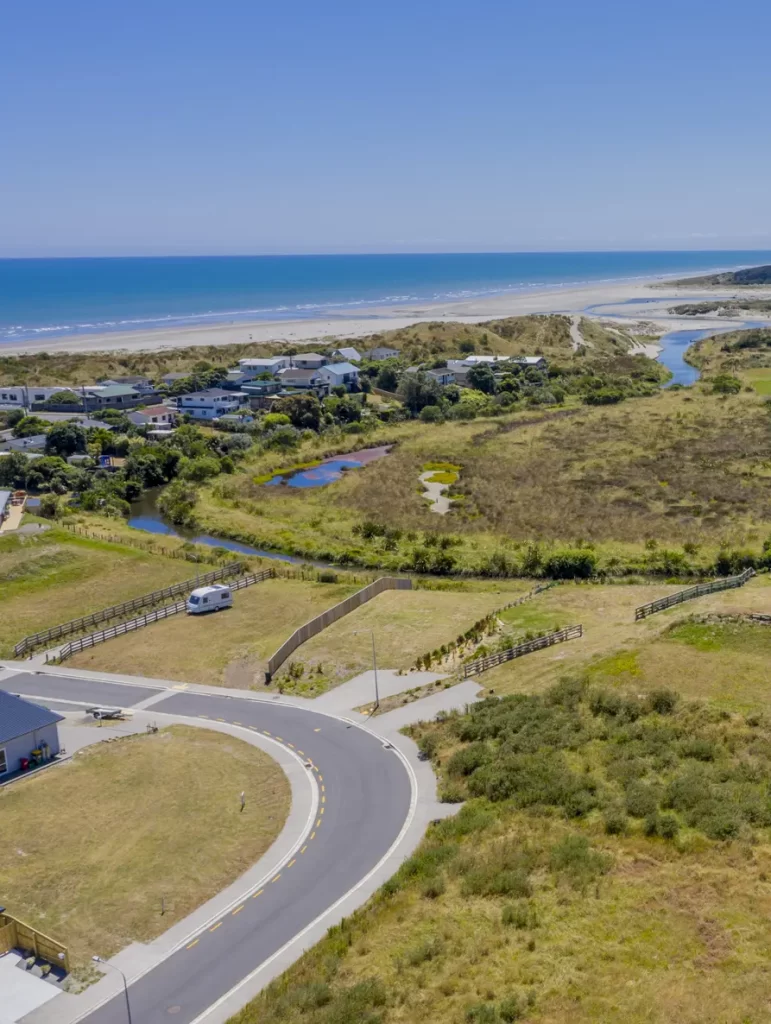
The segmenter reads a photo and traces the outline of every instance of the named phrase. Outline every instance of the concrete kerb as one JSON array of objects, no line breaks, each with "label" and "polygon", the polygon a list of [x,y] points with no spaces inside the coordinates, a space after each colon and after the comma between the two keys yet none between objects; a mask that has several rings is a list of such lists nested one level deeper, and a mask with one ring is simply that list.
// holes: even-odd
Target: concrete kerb
[{"label": "concrete kerb", "polygon": [[[277,761],[289,780],[292,796],[289,813],[280,834],[260,860],[229,886],[149,943],[132,943],[108,961],[125,972],[130,985],[163,962],[207,928],[258,890],[296,854],[309,835],[319,806],[318,783],[300,756],[277,741],[264,736],[252,728],[174,714],[139,712],[134,717],[135,732],[140,732],[152,718],[162,717],[167,724],[183,724],[218,731],[244,740],[261,749]],[[62,993],[50,1003],[24,1018],[26,1024],[75,1024],[122,992],[122,981],[115,972],[106,972],[101,980],[78,995]],[[95,735],[94,742],[108,740],[110,735]]]}]

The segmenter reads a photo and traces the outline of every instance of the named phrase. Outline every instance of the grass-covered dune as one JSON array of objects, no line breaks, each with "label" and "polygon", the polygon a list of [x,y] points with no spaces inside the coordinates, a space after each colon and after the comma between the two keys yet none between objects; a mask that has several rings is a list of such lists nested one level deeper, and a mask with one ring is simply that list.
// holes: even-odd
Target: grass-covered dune
[{"label": "grass-covered dune", "polygon": [[742,716],[679,700],[675,692],[659,688],[643,698],[578,680],[564,683],[541,695],[487,700],[463,714],[414,729],[414,736],[439,773],[445,800],[468,800],[458,816],[432,825],[420,848],[367,906],[342,924],[232,1020],[236,1024],[332,1024],[340,1021],[397,1024],[530,1021],[557,1024],[620,1020],[628,1024],[764,1021],[771,991],[765,960],[770,937],[771,726],[765,715]]},{"label": "grass-covered dune", "polygon": [[691,286],[703,287],[726,286],[759,286],[771,284],[771,264],[743,269],[664,282],[656,287]]}]

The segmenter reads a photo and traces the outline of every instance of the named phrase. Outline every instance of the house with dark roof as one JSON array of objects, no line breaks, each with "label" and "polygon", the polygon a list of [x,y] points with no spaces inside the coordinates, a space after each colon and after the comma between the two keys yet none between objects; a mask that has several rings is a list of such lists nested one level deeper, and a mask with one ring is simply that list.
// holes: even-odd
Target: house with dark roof
[{"label": "house with dark roof", "polygon": [[45,763],[59,754],[60,750],[57,723],[63,720],[63,716],[37,704],[0,689],[0,783],[6,777],[35,765]]},{"label": "house with dark roof", "polygon": [[381,361],[392,358],[397,358],[400,354],[399,350],[386,346],[378,346],[364,353],[364,358],[374,361]]},{"label": "house with dark roof", "polygon": [[87,405],[88,411],[94,411],[106,408],[125,409],[134,408],[139,405],[148,403],[158,396],[150,392],[141,393],[132,386],[124,385],[106,385],[87,391]]},{"label": "house with dark roof", "polygon": [[47,434],[37,434],[21,438],[10,438],[0,443],[0,453],[11,452],[36,452],[41,453],[45,450]]}]

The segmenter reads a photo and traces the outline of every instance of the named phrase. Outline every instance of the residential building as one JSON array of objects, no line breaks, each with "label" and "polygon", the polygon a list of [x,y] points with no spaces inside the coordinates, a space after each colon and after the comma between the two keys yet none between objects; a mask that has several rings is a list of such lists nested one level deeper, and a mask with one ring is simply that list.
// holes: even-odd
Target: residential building
[{"label": "residential building", "polygon": [[293,387],[305,389],[321,386],[326,386],[325,378],[321,374],[320,370],[290,367],[279,371],[277,377],[283,387]]},{"label": "residential building", "polygon": [[430,378],[434,379],[437,383],[443,386],[455,383],[455,373],[448,368],[439,368],[426,371],[426,375]]},{"label": "residential building", "polygon": [[235,412],[243,405],[247,397],[244,392],[230,391],[219,388],[211,388],[204,391],[178,396],[178,407],[180,412],[188,414],[193,418],[199,420],[211,421],[222,415]]},{"label": "residential building", "polygon": [[11,406],[25,408],[32,408],[47,402],[55,395],[64,392],[76,399],[72,404],[76,413],[82,406],[82,397],[80,389],[64,386],[2,385],[0,389],[0,406]]},{"label": "residential building", "polygon": [[153,386],[149,378],[141,376],[120,376],[99,382],[106,387],[119,385],[131,387],[135,388],[137,391],[142,392],[153,390]]},{"label": "residential building", "polygon": [[317,370],[328,362],[327,357],[318,353],[311,352],[299,353],[291,358],[291,367],[300,369]]},{"label": "residential building", "polygon": [[253,379],[263,373],[269,373],[275,375],[278,371],[291,365],[291,357],[287,356],[273,356],[275,357],[252,358],[247,358],[239,360],[239,372],[246,374]]},{"label": "residential building", "polygon": [[28,768],[35,764],[42,764],[58,755],[60,750],[57,723],[64,720],[63,716],[32,702],[0,689],[0,781],[6,776]]},{"label": "residential building", "polygon": [[21,452],[41,452],[45,450],[47,434],[40,434],[21,438],[11,438],[0,443],[0,453]]},{"label": "residential building", "polygon": [[184,371],[182,372],[171,372],[163,375],[160,379],[166,386],[171,386],[179,380],[183,380],[191,376],[191,371]]},{"label": "residential building", "polygon": [[448,360],[448,365],[458,363],[462,364],[469,368],[475,365],[494,365],[500,363],[510,362],[519,364],[525,367],[546,368],[547,362],[543,356],[517,356],[495,355],[470,355],[461,360]]},{"label": "residential building", "polygon": [[361,354],[355,347],[343,347],[332,351],[330,359],[332,361],[338,360],[352,362],[360,362],[362,358]]},{"label": "residential building", "polygon": [[392,358],[397,358],[400,354],[399,350],[385,346],[378,346],[364,353],[364,358],[374,361],[381,361]]},{"label": "residential building", "polygon": [[350,363],[346,362],[329,364],[321,368],[318,372],[321,377],[326,381],[330,388],[341,385],[345,386],[349,390],[358,386],[359,378],[359,371],[357,367]]},{"label": "residential building", "polygon": [[172,428],[176,422],[177,414],[176,410],[161,404],[162,405],[149,406],[128,414],[128,418],[135,426],[144,427],[161,427]]},{"label": "residential building", "polygon": [[86,401],[87,411],[92,412],[105,408],[124,409],[131,409],[141,404],[145,404],[149,399],[159,397],[154,393],[141,393],[131,386],[123,385],[108,385],[97,389],[88,389],[86,393]]}]

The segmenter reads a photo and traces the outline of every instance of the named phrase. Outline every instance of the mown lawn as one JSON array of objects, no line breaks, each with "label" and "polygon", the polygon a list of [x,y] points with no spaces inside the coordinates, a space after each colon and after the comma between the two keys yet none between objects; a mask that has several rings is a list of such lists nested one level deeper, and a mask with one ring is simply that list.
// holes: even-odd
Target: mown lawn
[{"label": "mown lawn", "polygon": [[[282,829],[290,804],[289,784],[279,766],[258,748],[229,736],[195,727],[173,726],[155,734],[124,737],[79,751],[72,762],[0,790],[0,813],[3,822],[4,852],[0,864],[0,887],[6,909],[68,945],[75,969],[88,968],[91,955],[111,956],[133,941],[149,942],[221,890],[259,859]],[[239,812],[239,792],[246,792],[246,811]],[[165,901],[165,915],[160,914],[162,897]]]},{"label": "mown lawn", "polygon": [[183,560],[148,554],[130,547],[79,538],[63,530],[54,528],[44,533],[29,536],[7,535],[0,537],[0,657],[11,657],[13,645],[27,635],[195,576],[199,570],[196,565]]},{"label": "mown lawn", "polygon": [[183,613],[146,627],[137,633],[127,634],[85,651],[68,660],[68,666],[113,672],[123,672],[165,679],[238,688],[263,687],[266,661],[292,632],[305,622],[347,597],[361,587],[360,583],[322,583],[288,579],[271,579],[235,593],[233,607],[218,614],[190,616]]}]

